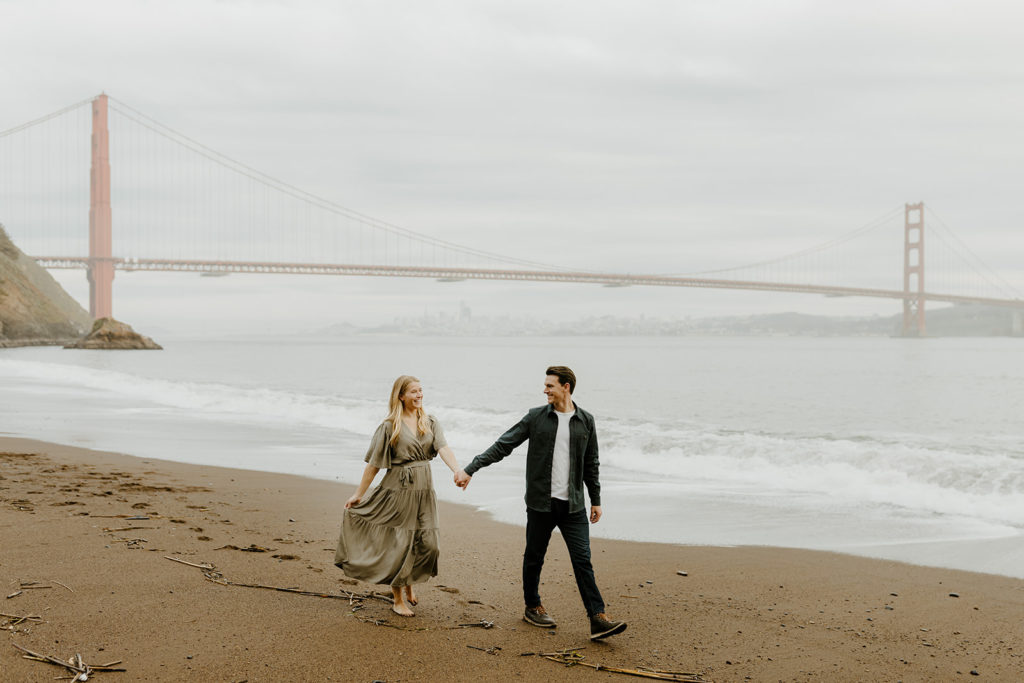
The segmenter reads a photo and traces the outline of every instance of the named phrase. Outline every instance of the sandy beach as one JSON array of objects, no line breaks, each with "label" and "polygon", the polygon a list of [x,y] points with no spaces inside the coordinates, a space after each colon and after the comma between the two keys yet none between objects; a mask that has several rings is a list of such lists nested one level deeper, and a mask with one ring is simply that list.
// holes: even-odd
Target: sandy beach
[{"label": "sandy beach", "polygon": [[[284,475],[181,464],[4,437],[0,441],[0,625],[8,634],[0,651],[1,681],[49,681],[68,672],[52,664],[26,659],[14,645],[63,659],[79,654],[88,665],[116,664],[125,672],[96,672],[92,677],[110,681],[234,681],[641,680],[624,675],[559,664],[531,654],[579,647],[585,663],[691,673],[706,681],[884,681],[1024,680],[1024,580],[818,552],[759,547],[700,547],[593,540],[596,573],[611,615],[629,621],[628,631],[605,642],[592,644],[563,544],[554,538],[541,586],[546,606],[559,622],[557,630],[540,630],[521,621],[520,564],[524,532],[465,506],[441,504],[442,551],[440,576],[419,587],[420,602],[412,619],[393,616],[386,601],[364,596],[387,589],[349,581],[332,563],[341,510],[353,486]],[[307,594],[237,584],[299,589]]]}]

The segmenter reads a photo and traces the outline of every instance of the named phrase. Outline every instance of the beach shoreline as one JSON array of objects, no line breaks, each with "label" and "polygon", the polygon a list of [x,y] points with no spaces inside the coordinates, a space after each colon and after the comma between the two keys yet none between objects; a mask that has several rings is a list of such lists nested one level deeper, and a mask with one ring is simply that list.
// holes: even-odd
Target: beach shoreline
[{"label": "beach shoreline", "polygon": [[[384,589],[352,582],[333,566],[334,545],[343,505],[352,485],[297,476],[187,464],[97,451],[2,436],[0,450],[0,576],[5,596],[0,613],[41,618],[17,623],[0,616],[9,634],[0,652],[0,680],[41,681],[63,674],[57,666],[24,659],[13,644],[65,659],[77,652],[91,665],[121,660],[130,680],[501,680],[523,675],[535,680],[625,679],[620,675],[563,666],[525,654],[581,646],[585,661],[612,666],[694,672],[709,681],[778,680],[954,680],[975,671],[983,680],[1014,681],[1024,676],[1023,581],[1009,577],[927,567],[828,552],[761,547],[683,546],[593,538],[594,567],[611,616],[629,621],[629,630],[605,643],[592,643],[563,544],[553,541],[543,576],[542,595],[560,626],[551,632],[521,622],[521,528],[498,522],[468,506],[440,502],[442,551],[439,577],[421,586],[416,618],[399,619],[379,600],[354,601],[216,583],[196,568],[166,558],[212,566],[228,582],[295,588],[336,596]],[[493,629],[464,625],[493,622]]]},{"label": "beach shoreline", "polygon": [[[999,360],[1012,349],[993,344],[924,344],[917,363],[904,363],[905,344],[885,348],[858,340],[724,340],[719,344],[654,340],[558,339],[571,347],[582,377],[579,403],[599,419],[602,495],[607,514],[592,531],[599,537],[694,545],[757,545],[824,550],[1024,578],[1024,497],[1019,493],[1024,457],[1015,407],[1023,398],[1020,372],[1004,372]],[[160,356],[62,352],[51,348],[10,350],[0,361],[0,383],[4,384],[6,431],[13,435],[102,450],[195,463],[296,474],[336,481],[359,481],[368,436],[383,419],[380,387],[392,381],[377,370],[410,353],[457,456],[465,460],[484,449],[539,399],[535,371],[549,360],[550,344],[509,338],[499,343],[409,336],[383,344],[315,337],[298,346],[256,339],[243,343],[215,339],[171,344]],[[523,459],[519,453],[475,479],[467,491],[455,489],[445,468],[436,468],[438,498],[484,508],[497,519],[523,525]],[[453,364],[488,365],[498,353],[508,365],[487,383],[469,385],[449,371]],[[912,418],[901,410],[920,396],[931,397]],[[642,396],[631,379],[638,372],[653,384]],[[657,368],[666,363],[677,370],[664,374]],[[686,377],[688,389],[679,392],[678,379]]]}]

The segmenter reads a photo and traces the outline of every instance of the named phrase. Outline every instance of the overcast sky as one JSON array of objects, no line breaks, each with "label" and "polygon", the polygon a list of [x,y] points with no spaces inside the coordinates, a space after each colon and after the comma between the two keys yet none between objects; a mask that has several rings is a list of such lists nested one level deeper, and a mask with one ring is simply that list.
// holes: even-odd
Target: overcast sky
[{"label": "overcast sky", "polygon": [[[732,266],[781,255],[830,240],[908,202],[923,200],[982,259],[1024,292],[1022,121],[1024,113],[1024,6],[1016,2],[965,2],[661,1],[235,2],[0,1],[0,131],[103,92],[237,160],[358,211],[436,237],[520,258],[591,269],[680,273]],[[162,327],[224,325],[224,310],[252,321],[261,303],[298,325],[305,319],[299,300],[357,322],[456,308],[464,300],[477,314],[492,311],[702,315],[787,311],[896,314],[897,301],[842,301],[812,297],[683,290],[612,290],[584,286],[465,283],[347,278],[205,277],[119,273],[115,282],[115,316]],[[85,285],[81,272],[60,275],[72,291]],[[151,305],[164,296],[163,316]]]}]

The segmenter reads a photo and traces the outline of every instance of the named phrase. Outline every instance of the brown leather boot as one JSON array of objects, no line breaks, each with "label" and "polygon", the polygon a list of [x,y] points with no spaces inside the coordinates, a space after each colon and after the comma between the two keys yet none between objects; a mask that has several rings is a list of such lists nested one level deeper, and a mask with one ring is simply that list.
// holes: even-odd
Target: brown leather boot
[{"label": "brown leather boot", "polygon": [[544,628],[552,628],[557,626],[555,621],[546,611],[542,604],[535,607],[527,607],[523,617],[524,621],[532,625]]},{"label": "brown leather boot", "polygon": [[627,628],[626,622],[610,620],[605,612],[590,616],[591,630],[590,640],[596,640],[603,639],[622,632]]}]

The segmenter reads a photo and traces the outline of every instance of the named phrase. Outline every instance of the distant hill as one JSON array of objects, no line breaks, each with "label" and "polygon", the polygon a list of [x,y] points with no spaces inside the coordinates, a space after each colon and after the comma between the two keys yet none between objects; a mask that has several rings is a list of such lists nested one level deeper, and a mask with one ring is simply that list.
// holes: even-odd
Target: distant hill
[{"label": "distant hill", "polygon": [[[391,324],[365,328],[343,323],[321,329],[313,334],[325,336],[348,336],[362,334],[418,334],[435,336],[728,336],[894,337],[901,335],[902,313],[883,316],[825,316],[790,312],[710,317],[592,316],[555,321],[528,316],[475,316],[440,312],[416,317],[398,318]],[[954,305],[927,310],[927,337],[1006,336],[1024,337],[1024,311],[1007,308],[976,305]]]},{"label": "distant hill", "polygon": [[[826,336],[901,336],[902,313],[889,316],[849,317],[810,315],[795,313],[768,314],[701,319],[693,323],[697,332],[748,335]],[[952,305],[940,308],[928,309],[926,315],[927,337],[1010,336],[1023,336],[1021,312],[1008,308],[979,305]]]},{"label": "distant hill", "polygon": [[0,224],[0,347],[40,344],[63,344],[75,340],[87,331],[92,323],[91,317],[56,281],[48,272],[24,254],[11,240]]},{"label": "distant hill", "polygon": [[952,337],[979,336],[1024,336],[1024,312],[1008,308],[978,305],[958,305],[940,309],[927,311],[926,322],[929,336],[948,336]]}]

